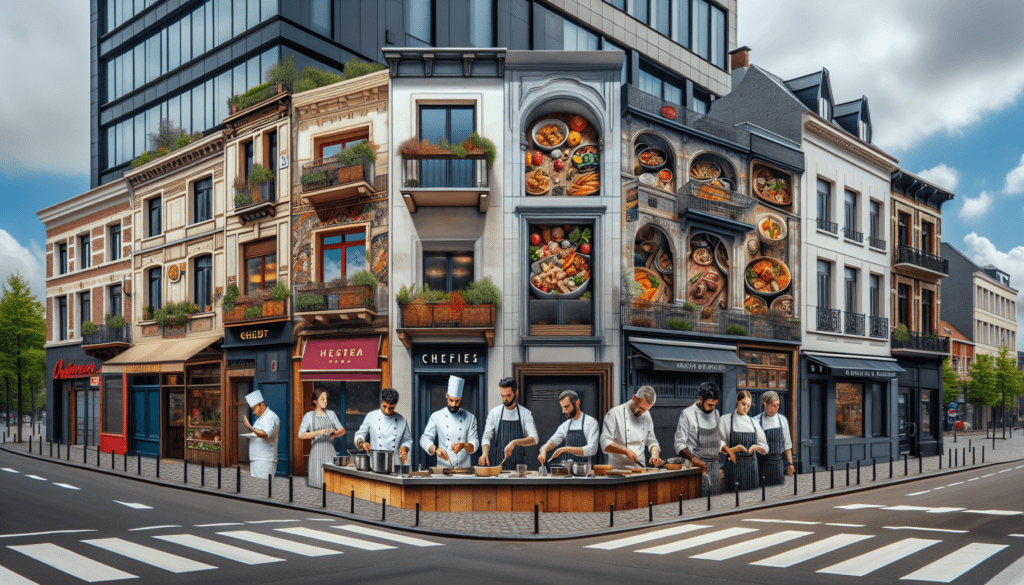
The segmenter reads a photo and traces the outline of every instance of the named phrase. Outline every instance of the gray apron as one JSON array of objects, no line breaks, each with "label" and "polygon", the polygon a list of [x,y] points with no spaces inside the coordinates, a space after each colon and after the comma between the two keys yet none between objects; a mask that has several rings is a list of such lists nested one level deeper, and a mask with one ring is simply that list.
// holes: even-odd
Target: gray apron
[{"label": "gray apron", "polygon": [[[766,437],[769,449],[767,455],[762,455],[758,454],[757,458],[759,467],[765,475],[766,481],[766,485],[779,485],[784,483],[785,471],[783,460],[785,445],[782,426],[769,429],[762,429]],[[761,418],[763,423],[763,412]]]},{"label": "gray apron", "polygon": [[[584,425],[587,415],[583,413],[580,419],[580,429],[572,429],[572,421],[570,420],[568,429],[566,434],[565,447],[571,447],[582,448],[586,447],[587,442],[584,430]],[[567,453],[563,453],[560,457],[560,462],[564,463],[575,462],[585,463],[591,459],[586,456],[578,456]]]},{"label": "gray apron", "polygon": [[[519,404],[517,402],[516,409],[519,416],[519,421],[504,420],[503,416],[506,409],[502,406],[498,425],[493,444],[498,449],[490,459],[492,463],[496,461],[500,462],[504,457],[504,449],[511,441],[527,437],[524,427]],[[525,449],[517,446],[503,464],[503,470],[515,470],[517,464],[525,464]]]},{"label": "gray apron", "polygon": [[719,458],[720,450],[718,432],[718,427],[706,428],[698,427],[698,444],[693,452],[705,465],[707,481],[703,486],[703,496],[720,494],[722,490]]},{"label": "gray apron", "polygon": [[[328,440],[325,435],[317,435],[312,438],[308,467],[307,485],[320,490],[323,482],[323,464],[332,463],[336,454],[333,440]],[[329,416],[318,416],[314,415],[312,432],[320,431],[332,427]]]},{"label": "gray apron", "polygon": [[[727,489],[731,490],[735,488],[735,483],[739,481],[739,489],[744,490],[753,489],[760,486],[757,458],[751,453],[735,453],[736,463],[726,458],[724,470],[725,484]],[[733,429],[734,413],[731,420],[728,446],[731,447],[740,444],[749,449],[756,444],[756,432],[738,432]]]}]

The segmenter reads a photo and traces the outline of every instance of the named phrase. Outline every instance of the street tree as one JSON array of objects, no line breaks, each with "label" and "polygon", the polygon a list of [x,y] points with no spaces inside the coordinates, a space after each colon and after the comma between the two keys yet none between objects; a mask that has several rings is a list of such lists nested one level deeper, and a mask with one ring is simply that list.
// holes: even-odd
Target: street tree
[{"label": "street tree", "polygon": [[950,358],[946,358],[943,362],[942,367],[943,391],[943,405],[947,406],[955,402],[957,398],[963,391],[963,384],[958,374],[952,367],[950,362]]},{"label": "street tree", "polygon": [[1011,356],[1008,346],[1001,346],[995,361],[996,368],[994,401],[1000,408],[1000,412],[1005,435],[1005,417],[1008,406],[1012,404],[1019,384],[1020,372],[1017,368],[1015,351]]},{"label": "street tree", "polygon": [[34,297],[26,280],[16,272],[9,276],[0,293],[0,370],[5,378],[5,384],[9,384],[16,391],[18,416],[17,433],[17,441],[22,442],[21,419],[26,391],[31,388],[32,379],[43,378],[45,367],[45,327],[44,306]]},{"label": "street tree", "polygon": [[995,389],[996,381],[995,364],[992,356],[985,354],[977,354],[976,359],[970,369],[966,401],[976,407],[993,406],[996,402],[996,394]]}]

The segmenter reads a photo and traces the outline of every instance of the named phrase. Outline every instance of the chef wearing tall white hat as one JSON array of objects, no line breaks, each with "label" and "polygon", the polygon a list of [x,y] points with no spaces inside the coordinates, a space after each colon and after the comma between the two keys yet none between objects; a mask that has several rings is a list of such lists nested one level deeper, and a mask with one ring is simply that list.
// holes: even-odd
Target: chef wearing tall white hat
[{"label": "chef wearing tall white hat", "polygon": [[254,425],[249,423],[248,417],[243,417],[244,423],[254,435],[250,439],[249,453],[250,463],[250,477],[265,479],[273,476],[277,467],[278,439],[280,424],[280,418],[266,406],[261,391],[257,390],[245,396],[247,402],[257,419]]},{"label": "chef wearing tall white hat", "polygon": [[470,455],[479,448],[477,417],[460,408],[465,383],[463,379],[450,375],[447,393],[447,406],[431,414],[420,440],[420,446],[431,455],[437,455],[437,464],[441,466],[453,466],[459,468],[468,468],[471,464]]}]

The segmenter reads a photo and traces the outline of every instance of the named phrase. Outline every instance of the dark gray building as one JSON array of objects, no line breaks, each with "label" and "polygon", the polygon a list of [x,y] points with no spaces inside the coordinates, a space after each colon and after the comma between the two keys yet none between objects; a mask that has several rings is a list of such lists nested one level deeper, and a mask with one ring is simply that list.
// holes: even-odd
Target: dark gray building
[{"label": "dark gray building", "polygon": [[622,50],[627,53],[622,80],[660,98],[705,114],[714,98],[729,93],[731,82],[726,55],[735,45],[737,0],[722,0],[722,4],[700,0],[281,0],[93,0],[91,14],[91,187],[122,177],[130,162],[148,148],[147,137],[166,118],[191,132],[215,129],[228,114],[227,98],[262,82],[268,67],[291,55],[298,65],[340,71],[349,59],[383,62],[382,50],[388,46],[499,47],[524,50]]}]

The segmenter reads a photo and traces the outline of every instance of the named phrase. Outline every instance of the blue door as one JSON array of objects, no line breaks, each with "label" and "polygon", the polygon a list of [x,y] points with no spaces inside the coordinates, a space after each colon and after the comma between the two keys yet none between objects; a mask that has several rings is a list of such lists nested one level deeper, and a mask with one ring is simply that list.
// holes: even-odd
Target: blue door
[{"label": "blue door", "polygon": [[160,407],[159,402],[160,386],[132,386],[131,415],[132,428],[129,433],[131,441],[130,450],[147,456],[156,457],[160,454]]},{"label": "blue door", "polygon": [[281,422],[278,438],[278,457],[276,475],[288,476],[290,467],[289,462],[291,436],[289,423],[290,419],[288,404],[288,383],[261,383],[259,388],[263,396],[266,406],[278,416]]}]

